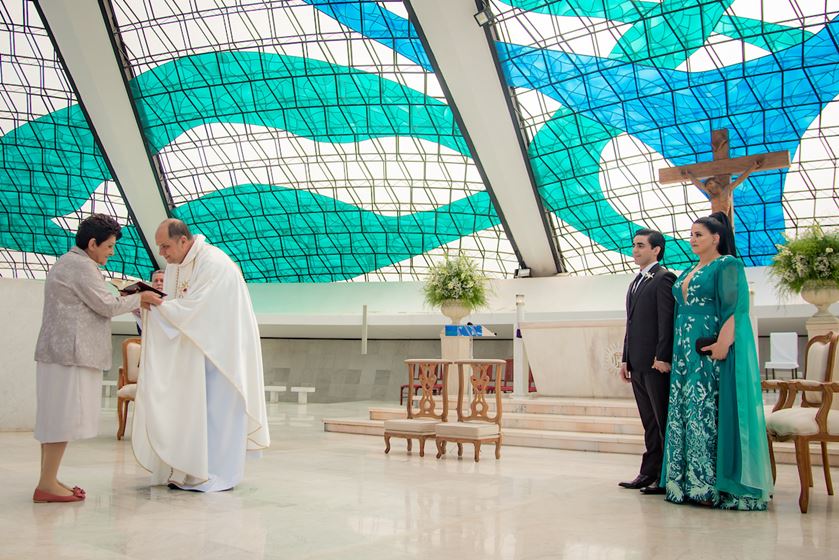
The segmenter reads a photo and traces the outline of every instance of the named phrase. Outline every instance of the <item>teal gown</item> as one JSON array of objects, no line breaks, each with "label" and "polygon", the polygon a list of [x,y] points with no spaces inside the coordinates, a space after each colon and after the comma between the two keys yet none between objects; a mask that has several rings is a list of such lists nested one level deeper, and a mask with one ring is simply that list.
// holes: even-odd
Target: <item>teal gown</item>
[{"label": "teal gown", "polygon": [[[682,283],[695,265],[684,271],[672,287],[676,301],[674,343],[665,448],[661,484],[666,490],[666,499],[674,503],[709,502],[716,508],[746,510],[766,510],[773,487],[756,350],[749,312],[749,292],[742,262],[733,256],[721,256],[696,272],[688,285],[687,298],[683,297]],[[716,337],[724,323],[733,315],[735,323],[735,340],[725,360],[713,360],[696,352],[695,340],[704,336]]]}]

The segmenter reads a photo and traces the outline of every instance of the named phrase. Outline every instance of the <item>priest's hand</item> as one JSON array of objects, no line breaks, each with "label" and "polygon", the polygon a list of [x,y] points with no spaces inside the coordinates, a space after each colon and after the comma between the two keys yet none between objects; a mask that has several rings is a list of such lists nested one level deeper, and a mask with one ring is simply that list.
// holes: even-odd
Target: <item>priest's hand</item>
[{"label": "priest's hand", "polygon": [[628,371],[626,362],[622,362],[620,366],[620,376],[622,380],[626,383],[630,383],[631,379],[630,372]]},{"label": "priest's hand", "polygon": [[149,291],[141,292],[141,307],[148,310],[152,306],[156,306],[162,304],[163,300],[159,296],[153,292]]},{"label": "priest's hand", "polygon": [[652,368],[657,370],[662,373],[669,373],[671,370],[671,364],[668,362],[666,362],[655,359],[652,365]]}]

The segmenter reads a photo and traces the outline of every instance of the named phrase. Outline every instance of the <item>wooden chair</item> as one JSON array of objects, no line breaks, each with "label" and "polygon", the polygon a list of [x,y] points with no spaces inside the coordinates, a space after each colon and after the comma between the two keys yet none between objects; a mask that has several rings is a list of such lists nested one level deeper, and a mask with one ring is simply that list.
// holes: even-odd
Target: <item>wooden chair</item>
[{"label": "wooden chair", "polygon": [[792,379],[798,379],[798,334],[795,332],[772,332],[770,335],[770,360],[764,364],[764,370],[765,376],[768,381],[771,372],[772,379],[776,379],[776,369],[789,370]]},{"label": "wooden chair", "polygon": [[[773,476],[777,474],[772,445],[774,441],[794,441],[801,488],[799,506],[802,513],[807,513],[809,502],[809,489],[813,484],[812,470],[810,456],[810,443],[816,441],[821,444],[823,470],[828,494],[833,495],[827,443],[839,441],[839,413],[835,409],[839,408],[839,399],[834,399],[834,393],[839,392],[839,383],[832,382],[833,370],[839,336],[830,333],[813,338],[808,342],[805,358],[805,370],[806,380],[772,381],[764,382],[764,387],[779,389],[779,399],[772,412],[768,414],[766,420]],[[800,391],[801,395],[800,406],[793,405]]]},{"label": "wooden chair", "polygon": [[[510,393],[514,392],[514,360],[512,358],[504,360],[506,361],[503,379],[501,386],[503,393]],[[533,377],[532,368],[528,368],[529,372],[528,390],[529,394],[537,391]]]},{"label": "wooden chair", "polygon": [[[502,393],[512,393],[514,390],[514,361],[508,358],[505,362],[504,372],[499,386]],[[495,386],[491,385],[488,389],[490,393],[495,392]]]},{"label": "wooden chair", "polygon": [[[446,444],[451,441],[458,444],[458,458],[462,457],[464,443],[472,443],[474,447],[474,461],[479,462],[481,445],[485,443],[495,443],[495,457],[500,460],[500,449],[502,441],[501,427],[502,411],[502,391],[494,391],[495,405],[495,414],[490,416],[489,405],[486,399],[489,386],[498,386],[502,379],[505,366],[505,360],[456,360],[458,375],[457,421],[438,424],[435,428],[438,460],[446,451]],[[464,414],[465,375],[467,367],[471,370],[469,378],[473,395],[470,403],[469,414]]]},{"label": "wooden chair", "polygon": [[129,403],[134,400],[136,396],[138,375],[141,350],[141,338],[129,338],[124,341],[122,345],[123,364],[119,369],[117,398],[118,425],[117,438],[120,441],[124,436],[127,420]]},{"label": "wooden chair", "polygon": [[[448,413],[448,399],[447,380],[450,361],[438,359],[410,359],[405,361],[408,367],[408,379],[410,385],[416,378],[420,386],[420,398],[415,412],[413,394],[407,400],[407,418],[386,420],[384,424],[385,454],[389,453],[391,446],[389,440],[393,437],[405,438],[407,442],[407,451],[412,452],[412,439],[419,439],[420,457],[424,457],[425,440],[435,437],[435,426],[442,422],[446,422]],[[435,396],[439,391],[442,402],[442,409],[438,415]],[[438,376],[442,376],[442,387],[440,391],[435,390],[438,384]]]},{"label": "wooden chair", "polygon": [[[807,379],[824,381],[832,376],[833,363],[830,357],[830,346],[833,334],[829,333],[811,338],[806,345],[802,378]],[[774,405],[764,405],[765,418],[775,411],[790,407],[794,405],[795,395],[790,401],[789,394],[789,386],[781,380],[767,380],[762,382],[762,388],[766,391],[778,391],[778,398]],[[773,460],[773,476],[775,472],[774,456],[770,456]],[[770,437],[770,452],[772,449],[772,441]]]},{"label": "wooden chair", "polygon": [[[409,383],[401,385],[400,390],[400,406],[403,405],[405,398],[414,398],[420,393],[422,386],[417,377],[409,379]],[[436,370],[437,376],[437,382],[433,388],[433,395],[439,395],[442,390],[442,370],[440,365]],[[415,370],[415,375],[418,374],[419,369]]]},{"label": "wooden chair", "polygon": [[[803,378],[818,381],[831,380],[835,353],[836,338],[831,331],[824,335],[812,337],[806,345],[804,360]],[[771,414],[780,410],[792,407],[795,403],[797,392],[790,395],[789,386],[784,380],[766,380],[761,383],[764,390],[778,391],[778,399],[774,405],[765,405],[763,410],[768,423]],[[773,480],[776,476],[776,465],[774,456],[772,435],[768,434],[770,457],[772,468]]]}]

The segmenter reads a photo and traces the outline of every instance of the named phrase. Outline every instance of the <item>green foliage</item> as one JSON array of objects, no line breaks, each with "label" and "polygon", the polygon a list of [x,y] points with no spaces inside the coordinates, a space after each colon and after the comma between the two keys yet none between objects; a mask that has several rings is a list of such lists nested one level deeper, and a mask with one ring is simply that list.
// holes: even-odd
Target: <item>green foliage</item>
[{"label": "green foliage", "polygon": [[770,266],[770,272],[776,279],[779,291],[783,293],[799,293],[807,282],[833,287],[839,287],[839,231],[824,231],[819,225],[815,225],[794,239],[786,238],[786,243],[777,245],[778,251]]},{"label": "green foliage", "polygon": [[483,307],[487,304],[488,289],[486,279],[477,269],[474,263],[466,256],[461,254],[454,258],[447,257],[443,262],[432,265],[429,272],[429,276],[424,287],[425,300],[430,306],[438,307],[448,300],[458,300],[465,306],[473,310]]}]

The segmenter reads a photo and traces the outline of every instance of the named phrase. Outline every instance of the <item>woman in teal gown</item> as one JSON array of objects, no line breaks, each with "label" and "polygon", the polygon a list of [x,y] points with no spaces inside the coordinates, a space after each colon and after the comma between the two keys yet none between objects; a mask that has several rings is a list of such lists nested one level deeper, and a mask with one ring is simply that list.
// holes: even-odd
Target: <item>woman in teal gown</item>
[{"label": "woman in teal gown", "polygon": [[[766,510],[772,489],[772,479],[755,342],[749,314],[749,292],[742,262],[735,255],[733,238],[727,217],[720,212],[698,219],[691,228],[691,248],[700,261],[683,272],[672,288],[676,302],[674,344],[664,461],[661,480],[668,501],[679,503],[691,502],[724,509]],[[711,356],[699,355],[695,342],[702,337],[717,338],[716,342],[701,348]]]}]

